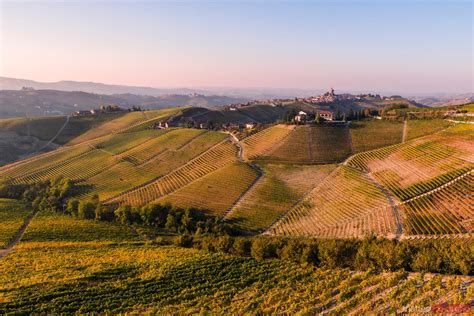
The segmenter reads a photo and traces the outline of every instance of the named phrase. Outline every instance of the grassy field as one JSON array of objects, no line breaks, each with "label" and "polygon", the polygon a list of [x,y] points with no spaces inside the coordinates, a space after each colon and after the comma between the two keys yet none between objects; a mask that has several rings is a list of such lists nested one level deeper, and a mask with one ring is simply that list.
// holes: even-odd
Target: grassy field
[{"label": "grassy field", "polygon": [[315,186],[334,169],[335,165],[322,165],[306,166],[298,165],[294,166],[290,165],[278,165],[268,164],[263,167],[264,175],[251,190],[246,193],[239,202],[232,210],[226,220],[229,223],[240,230],[252,232],[262,232],[294,205],[301,198]]},{"label": "grassy field", "polygon": [[377,120],[358,121],[353,121],[350,125],[350,130],[352,142],[352,146],[355,153],[371,150],[382,147],[395,144],[402,142],[403,130],[403,123],[397,121]]},{"label": "grassy field", "polygon": [[24,220],[33,212],[27,208],[25,204],[16,200],[6,199],[0,199],[0,248],[5,247],[19,229],[24,222]]}]

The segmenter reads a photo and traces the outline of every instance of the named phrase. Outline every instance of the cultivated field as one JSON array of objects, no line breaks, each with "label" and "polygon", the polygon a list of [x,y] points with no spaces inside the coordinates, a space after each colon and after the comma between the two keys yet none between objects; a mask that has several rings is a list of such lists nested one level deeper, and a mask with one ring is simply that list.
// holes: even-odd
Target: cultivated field
[{"label": "cultivated field", "polygon": [[378,181],[389,189],[399,200],[406,200],[429,191],[461,175],[474,167],[472,147],[469,143],[469,136],[448,131],[445,133],[416,139],[403,144],[395,145],[356,155],[348,161],[349,165],[372,174]]},{"label": "cultivated field", "polygon": [[372,233],[382,235],[386,235],[395,231],[395,221],[387,198],[370,177],[358,170],[347,166],[340,166],[321,182],[308,194],[306,198],[296,205],[287,215],[268,230],[269,234],[295,236],[340,237],[362,236]]},{"label": "cultivated field", "polygon": [[237,160],[237,148],[227,140],[221,142],[202,154],[191,160],[177,169],[150,183],[123,193],[109,201],[111,203],[123,203],[135,205],[142,205],[158,199],[175,191],[182,187],[191,183],[196,180]]},{"label": "cultivated field", "polygon": [[352,143],[353,151],[357,153],[391,145],[401,143],[403,134],[403,122],[379,120],[368,120],[366,121],[354,121],[349,125]]},{"label": "cultivated field", "polygon": [[0,199],[0,249],[6,246],[12,239],[16,233],[22,225],[27,217],[32,213],[25,204],[16,200],[10,199]]},{"label": "cultivated field", "polygon": [[[254,259],[207,253],[192,249],[125,243],[113,243],[97,241],[64,241],[57,239],[47,242],[23,241],[14,251],[0,261],[0,268],[3,272],[0,281],[1,295],[0,308],[8,313],[101,313],[105,311],[112,313],[196,314],[205,312],[231,314],[250,313],[317,313],[356,314],[377,312],[383,314],[399,312],[410,309],[430,309],[433,304],[440,302],[468,304],[473,296],[472,278],[457,276],[424,275],[416,273],[391,272],[379,273],[368,271],[355,272],[344,269],[317,268],[281,260],[258,261]],[[82,235],[82,229],[77,229],[78,233]]]},{"label": "cultivated field", "polygon": [[474,175],[471,173],[464,177],[445,187],[430,194],[410,200],[402,205],[402,209],[405,219],[407,233],[414,235],[437,235],[474,233],[474,206],[472,201],[474,189]]},{"label": "cultivated field", "polygon": [[226,217],[226,221],[241,230],[253,232],[261,232],[265,230],[303,197],[308,192],[330,173],[334,169],[335,165],[320,165],[306,166],[298,165],[294,166],[290,165],[279,165],[267,164],[263,166],[263,175],[248,192],[246,192]]},{"label": "cultivated field", "polygon": [[[339,126],[321,125],[315,126],[305,125],[296,127],[295,129],[279,142],[275,142],[272,146],[267,147],[268,150],[258,153],[253,159],[257,160],[286,163],[319,164],[338,162],[344,160],[351,152],[351,144],[349,131],[346,126]],[[254,136],[257,140],[260,132]],[[250,155],[250,159],[254,156]]]},{"label": "cultivated field", "polygon": [[218,217],[222,217],[251,185],[256,180],[258,175],[256,171],[247,165],[242,163],[235,163],[226,166],[211,173],[157,201],[159,203],[165,203],[169,202],[173,205],[184,208],[197,208]]}]

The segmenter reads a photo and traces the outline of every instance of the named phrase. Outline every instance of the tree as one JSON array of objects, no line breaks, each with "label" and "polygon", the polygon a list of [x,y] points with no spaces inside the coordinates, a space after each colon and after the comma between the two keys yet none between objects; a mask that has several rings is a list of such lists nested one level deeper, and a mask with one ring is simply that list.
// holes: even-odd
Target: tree
[{"label": "tree", "polygon": [[114,211],[114,214],[117,220],[118,221],[123,224],[132,224],[133,220],[132,207],[129,205],[122,205]]},{"label": "tree", "polygon": [[95,217],[95,211],[96,205],[93,203],[89,201],[80,201],[78,207],[78,217],[84,219],[94,219]]},{"label": "tree", "polygon": [[167,216],[166,221],[165,228],[171,231],[175,231],[176,229],[176,219],[174,215],[170,213]]},{"label": "tree", "polygon": [[66,213],[67,213],[73,216],[77,217],[78,215],[78,211],[79,201],[75,199],[69,199],[67,203],[66,209]]}]

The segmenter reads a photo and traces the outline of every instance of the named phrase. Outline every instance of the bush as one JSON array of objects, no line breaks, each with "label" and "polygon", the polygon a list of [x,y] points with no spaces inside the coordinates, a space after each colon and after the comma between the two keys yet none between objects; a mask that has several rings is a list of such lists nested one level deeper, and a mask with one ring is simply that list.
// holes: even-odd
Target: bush
[{"label": "bush", "polygon": [[242,237],[238,237],[234,239],[234,240],[232,248],[230,252],[233,254],[240,256],[250,256],[251,254],[251,249],[252,243],[250,239]]},{"label": "bush", "polygon": [[96,205],[88,200],[87,202],[81,201],[78,206],[78,217],[82,219],[95,219],[95,213]]},{"label": "bush", "polygon": [[277,250],[279,247],[279,242],[271,238],[265,237],[257,237],[252,241],[251,252],[251,256],[257,260],[261,260],[271,258],[277,258]]},{"label": "bush", "polygon": [[184,247],[188,248],[193,246],[193,237],[188,235],[180,235],[174,239],[174,244],[175,246]]}]

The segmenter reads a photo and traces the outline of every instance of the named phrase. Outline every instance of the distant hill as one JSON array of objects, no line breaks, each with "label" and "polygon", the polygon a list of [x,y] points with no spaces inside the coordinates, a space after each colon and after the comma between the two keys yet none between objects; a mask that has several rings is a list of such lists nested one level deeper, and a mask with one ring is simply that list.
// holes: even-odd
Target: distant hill
[{"label": "distant hill", "polygon": [[178,124],[191,121],[198,124],[211,122],[217,124],[223,124],[232,123],[236,124],[257,123],[266,124],[273,123],[284,117],[287,113],[291,112],[295,113],[301,110],[310,113],[314,113],[320,111],[330,111],[334,113],[338,111],[348,114],[351,109],[357,111],[366,108],[377,110],[396,104],[404,104],[411,108],[418,107],[423,107],[422,105],[403,98],[394,100],[354,100],[340,101],[318,104],[314,104],[302,101],[292,101],[276,106],[273,104],[264,102],[232,109],[228,107],[217,109],[211,109],[199,107],[195,107],[184,110],[180,116],[175,117],[173,123]]},{"label": "distant hill", "polygon": [[186,105],[205,107],[212,107],[232,103],[247,102],[247,99],[221,96],[206,96],[197,94],[181,95],[146,96],[127,93],[127,94],[104,95],[78,91],[40,90],[29,89],[25,90],[0,90],[0,117],[38,116],[59,115],[68,115],[78,110],[87,110],[99,107],[100,105],[113,104],[126,108],[134,106],[139,106],[143,109],[156,109]]},{"label": "distant hill", "polygon": [[195,92],[202,92],[185,88],[171,89],[161,89],[149,87],[144,87],[108,84],[91,82],[68,81],[48,82],[40,82],[32,80],[0,77],[0,90],[19,90],[25,87],[30,87],[39,90],[79,91],[101,94],[106,94],[110,95],[115,94],[126,94],[128,93],[133,94],[157,96],[171,94],[189,94]]},{"label": "distant hill", "polygon": [[463,94],[451,94],[431,96],[417,96],[409,97],[415,101],[431,107],[436,107],[452,105],[456,105],[469,103],[474,101],[474,93],[467,93]]}]

